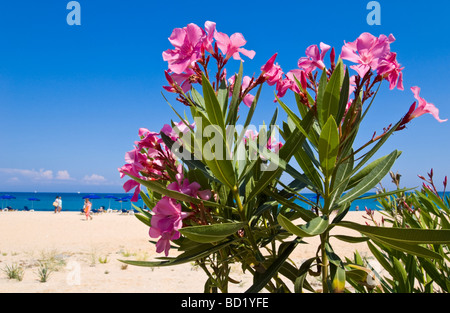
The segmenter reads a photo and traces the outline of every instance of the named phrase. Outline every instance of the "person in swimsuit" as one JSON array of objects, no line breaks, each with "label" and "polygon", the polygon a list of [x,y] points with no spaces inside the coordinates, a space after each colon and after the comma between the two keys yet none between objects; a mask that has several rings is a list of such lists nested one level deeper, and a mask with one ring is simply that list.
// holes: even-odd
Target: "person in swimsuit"
[{"label": "person in swimsuit", "polygon": [[89,217],[92,221],[93,218],[91,214],[91,210],[92,204],[89,200],[89,198],[86,198],[85,201],[84,206],[84,210],[86,218],[87,221]]}]

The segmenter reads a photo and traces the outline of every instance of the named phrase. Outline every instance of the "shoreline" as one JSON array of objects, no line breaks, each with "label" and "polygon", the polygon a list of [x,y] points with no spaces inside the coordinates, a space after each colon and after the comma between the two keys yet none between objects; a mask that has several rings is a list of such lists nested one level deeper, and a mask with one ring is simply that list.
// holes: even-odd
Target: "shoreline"
[{"label": "shoreline", "polygon": [[[126,265],[119,259],[150,261],[163,255],[155,253],[155,246],[149,242],[148,227],[132,215],[116,213],[102,213],[94,216],[93,220],[86,221],[84,215],[79,212],[66,212],[56,213],[43,211],[19,212],[0,212],[0,293],[16,293],[57,292],[61,293],[80,292],[116,292],[120,293],[141,292],[157,293],[162,292],[182,293],[188,290],[193,293],[202,293],[206,277],[202,270],[190,263],[169,267],[150,268]],[[353,251],[358,250],[362,257],[371,255],[366,243],[350,244],[333,238],[331,244],[338,255],[342,258],[346,257],[353,258]],[[290,257],[298,266],[306,259],[315,255],[319,241],[318,237],[304,239],[308,244],[299,245]],[[246,273],[242,274],[239,265],[233,264],[230,276],[239,281],[239,285],[230,284],[230,292],[242,293],[251,286],[252,277]],[[60,265],[50,275],[47,282],[41,283],[38,275],[39,263],[48,260]],[[8,279],[3,269],[15,263],[24,269],[23,281]],[[364,223],[364,211],[348,212],[345,220]],[[337,226],[339,234],[350,235],[358,235],[356,231]],[[69,281],[75,277],[80,278],[79,284]],[[380,220],[380,216],[376,212],[375,219]],[[175,256],[175,251],[169,255]]]}]

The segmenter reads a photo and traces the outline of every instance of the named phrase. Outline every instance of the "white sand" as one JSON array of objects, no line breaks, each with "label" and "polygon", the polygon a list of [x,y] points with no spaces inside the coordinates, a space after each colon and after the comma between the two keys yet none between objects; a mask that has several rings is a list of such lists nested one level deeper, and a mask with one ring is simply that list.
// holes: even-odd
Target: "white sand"
[{"label": "white sand", "polygon": [[[117,292],[121,293],[150,292],[179,292],[202,293],[206,277],[202,270],[189,263],[172,267],[149,268],[125,265],[118,259],[139,260],[149,261],[160,255],[156,254],[154,245],[149,243],[148,228],[134,216],[115,213],[105,213],[94,216],[93,221],[85,221],[84,215],[77,212],[64,212],[57,214],[50,212],[0,212],[0,292],[28,293],[43,292],[59,292],[63,293],[74,292]],[[331,241],[334,249],[341,258],[353,256],[353,252],[357,249],[362,256],[370,255],[366,243],[350,244],[335,239]],[[306,259],[315,255],[318,245],[318,237],[306,240],[309,244],[298,245],[291,258],[296,264],[301,264]],[[251,286],[251,276],[241,273],[239,266],[235,264],[230,276],[242,283],[236,285],[230,284],[230,292],[243,292]],[[47,282],[40,282],[38,272],[39,260],[48,260],[53,259],[53,264],[59,264],[58,270],[51,273]],[[3,270],[15,264],[24,269],[23,281],[9,279]],[[363,224],[365,212],[349,212],[345,219]],[[359,235],[356,232],[340,227],[334,227],[332,234]],[[107,263],[98,260],[107,258]],[[377,220],[382,219],[377,215]]]}]

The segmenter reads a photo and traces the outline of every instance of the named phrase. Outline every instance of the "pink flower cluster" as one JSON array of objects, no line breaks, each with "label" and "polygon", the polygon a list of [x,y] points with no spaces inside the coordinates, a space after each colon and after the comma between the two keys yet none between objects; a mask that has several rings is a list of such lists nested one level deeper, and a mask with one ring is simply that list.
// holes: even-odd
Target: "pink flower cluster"
[{"label": "pink flower cluster", "polygon": [[390,83],[390,89],[394,89],[396,87],[401,90],[403,90],[403,75],[401,71],[403,70],[397,60],[397,54],[390,51],[390,44],[394,42],[395,38],[392,34],[388,37],[384,35],[376,37],[369,33],[363,33],[353,42],[346,43],[342,49],[341,58],[359,64],[350,67],[355,70],[361,78],[364,78],[367,72],[374,70],[379,75],[385,79]]},{"label": "pink flower cluster", "polygon": [[[183,172],[181,164],[177,164],[175,157],[159,136],[163,133],[173,140],[178,140],[180,134],[190,130],[182,121],[172,126],[166,124],[159,133],[152,132],[145,128],[139,129],[139,134],[140,140],[135,142],[135,148],[125,154],[125,158],[126,164],[118,169],[122,178],[128,174],[143,180],[162,180],[170,182],[166,189],[179,192],[198,199],[209,200],[211,196],[210,190],[200,190],[200,185],[196,182],[189,183],[189,180],[184,178]],[[160,237],[156,245],[157,251],[159,253],[164,251],[167,257],[170,246],[170,241],[178,239],[180,236],[179,230],[183,225],[182,220],[193,214],[192,212],[183,212],[181,204],[174,199],[165,196],[158,202],[152,210],[153,215],[151,221],[151,226],[149,232],[150,237],[155,238]],[[126,192],[128,192],[135,187],[134,194],[131,201],[137,202],[140,191],[140,183],[132,179],[130,179],[124,183],[123,187]],[[171,177],[176,177],[174,182]],[[192,129],[195,125],[189,125]]]},{"label": "pink flower cluster", "polygon": [[[208,52],[223,65],[231,58],[243,61],[241,54],[253,59],[255,55],[255,51],[242,48],[247,43],[242,34],[238,33],[229,36],[216,30],[216,23],[207,21],[204,29],[192,23],[183,28],[175,28],[169,38],[170,43],[174,46],[174,49],[169,49],[163,52],[163,60],[168,62],[168,71],[166,71],[166,78],[170,85],[164,87],[167,91],[174,92],[178,92],[178,85],[184,93],[189,90],[193,82],[201,82],[201,74],[200,65],[207,66],[208,61],[206,57],[206,52]],[[218,48],[223,54],[219,55]]]},{"label": "pink flower cluster", "polygon": [[[166,196],[165,196],[160,199],[152,210],[153,214],[151,221],[151,226],[149,232],[150,237],[159,239],[156,244],[156,252],[159,253],[164,252],[167,257],[170,249],[170,241],[176,240],[180,238],[180,233],[178,230],[182,228],[184,219],[194,214],[191,212],[184,212],[180,203],[174,199]],[[168,185],[167,189],[183,193],[187,195],[205,200],[209,200],[211,196],[210,190],[200,190],[200,185],[196,182],[191,183],[186,179],[183,178],[183,174],[180,173],[176,175],[177,180]]]},{"label": "pink flower cluster", "polygon": [[[166,124],[159,133],[152,132],[145,128],[139,128],[139,141],[135,141],[135,148],[125,154],[125,158],[126,164],[118,169],[122,178],[128,174],[143,180],[170,180],[170,172],[178,175],[181,171],[181,166],[176,164],[176,158],[160,137],[161,132],[164,133],[174,141],[178,139],[178,134],[185,133],[190,129],[182,122],[179,123],[175,123],[175,127]],[[130,179],[123,184],[124,191],[128,193],[131,189],[135,188],[131,201],[137,202],[140,190],[140,183],[132,179]]]}]

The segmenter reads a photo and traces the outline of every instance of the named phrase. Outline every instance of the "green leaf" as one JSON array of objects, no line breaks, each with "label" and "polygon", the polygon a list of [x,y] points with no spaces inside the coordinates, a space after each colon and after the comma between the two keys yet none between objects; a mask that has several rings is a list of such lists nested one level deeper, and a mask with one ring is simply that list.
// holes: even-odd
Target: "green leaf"
[{"label": "green leaf", "polygon": [[213,88],[210,83],[208,79],[202,73],[202,83],[204,99],[206,113],[207,113],[210,123],[214,125],[218,125],[221,129],[223,134],[225,134],[225,126],[224,119],[221,107]]},{"label": "green leaf", "polygon": [[357,171],[366,163],[370,160],[370,159],[379,149],[387,140],[397,129],[401,122],[401,119],[397,124],[392,127],[388,132],[384,134],[382,138],[374,145],[370,151],[366,153],[362,159],[355,167],[352,173],[353,175]]},{"label": "green leaf", "polygon": [[416,244],[405,243],[404,241],[393,240],[382,237],[374,236],[366,233],[366,235],[376,242],[379,242],[386,246],[393,248],[393,249],[405,252],[409,254],[416,255],[421,257],[442,260],[442,256],[435,252],[425,248]]},{"label": "green leaf", "polygon": [[232,96],[225,125],[235,125],[237,118],[238,107],[241,100],[240,97],[240,91],[242,83],[243,73],[243,65],[241,60],[239,71],[235,79]]},{"label": "green leaf", "polygon": [[339,142],[339,135],[337,126],[334,119],[331,115],[322,129],[319,140],[319,159],[324,175],[329,178],[335,166],[338,152]]},{"label": "green leaf", "polygon": [[[350,189],[354,187],[378,165],[383,162],[385,161],[385,159],[390,155],[386,155],[372,162],[365,167],[357,173],[351,177],[346,188],[346,190]],[[398,153],[397,158],[401,155],[401,151],[396,152]]]},{"label": "green leaf", "polygon": [[339,100],[339,107],[338,112],[336,118],[337,121],[341,121],[344,116],[346,107],[349,99],[350,79],[348,68],[346,66],[344,80],[341,88]]},{"label": "green leaf", "polygon": [[329,224],[328,217],[324,216],[318,217],[313,219],[306,224],[299,227],[295,225],[287,218],[280,213],[277,218],[280,225],[289,232],[299,237],[311,237],[322,234],[327,229]]},{"label": "green leaf", "polygon": [[150,190],[159,194],[167,196],[181,201],[188,202],[196,203],[197,204],[202,203],[206,206],[219,207],[223,206],[221,204],[214,202],[192,197],[183,193],[167,189],[166,187],[157,181],[151,181],[143,180],[132,175],[127,173],[132,179],[146,187]]},{"label": "green leaf", "polygon": [[[279,151],[279,158],[287,163],[293,155],[297,149],[299,149],[303,143],[305,139],[305,135],[299,130],[296,128],[286,141],[282,148]],[[264,191],[265,188],[284,170],[280,167],[273,171],[265,171],[256,183],[254,188],[248,197],[247,201],[249,201],[255,196]],[[309,131],[313,121],[313,114],[310,110],[302,121],[302,127],[305,131]]]},{"label": "green leaf", "polygon": [[338,113],[339,107],[339,101],[340,97],[341,87],[343,76],[343,65],[342,60],[339,60],[329,80],[323,95],[323,99],[320,103],[320,107],[318,102],[317,112],[322,126],[331,116],[336,119]]},{"label": "green leaf", "polygon": [[225,79],[220,82],[220,86],[219,88],[217,97],[222,108],[222,112],[223,116],[225,116],[228,105],[229,90],[227,86],[226,80]]},{"label": "green leaf", "polygon": [[362,225],[352,222],[346,221],[342,221],[336,225],[356,230],[368,236],[375,237],[384,240],[392,240],[407,244],[450,244],[450,230],[419,229],[409,228],[380,227]]},{"label": "green leaf", "polygon": [[328,118],[327,117],[324,121],[323,118],[322,109],[323,105],[322,105],[324,98],[325,91],[327,87],[328,80],[327,75],[327,71],[325,68],[322,72],[319,84],[316,103],[318,115],[319,122],[321,126],[325,123]]},{"label": "green leaf", "polygon": [[236,233],[240,229],[244,227],[244,223],[220,223],[222,224],[217,224],[196,226],[184,227],[178,230],[180,233],[185,236],[191,240],[202,243],[208,243],[217,242],[222,240],[231,235]]},{"label": "green leaf", "polygon": [[338,201],[338,200],[342,195],[345,190],[346,186],[347,186],[349,173],[352,171],[354,163],[354,158],[350,151],[348,159],[340,163],[337,168],[336,173],[333,178],[331,189],[332,191],[330,202],[330,205],[333,209],[333,204]]},{"label": "green leaf", "polygon": [[123,260],[118,260],[121,262],[132,265],[146,267],[157,267],[172,266],[186,263],[191,262],[210,255],[224,248],[237,241],[241,240],[241,238],[235,238],[237,239],[230,240],[226,242],[221,243],[217,245],[207,244],[202,244],[181,254],[175,258],[169,258],[168,260],[160,261],[145,261]]},{"label": "green leaf", "polygon": [[343,235],[334,235],[331,237],[335,237],[335,238],[345,242],[352,243],[357,243],[366,242],[371,239],[367,237],[355,237]]},{"label": "green leaf", "polygon": [[289,208],[298,212],[301,218],[307,222],[308,222],[315,218],[316,216],[313,212],[302,207],[297,204],[291,200],[289,200],[278,194],[267,189],[264,193],[271,197],[272,197],[278,201],[281,204]]},{"label": "green leaf", "polygon": [[274,262],[269,266],[265,272],[258,276],[254,283],[245,293],[257,293],[266,286],[266,285],[274,275],[278,272],[292,252],[300,241],[301,240],[295,239],[294,241],[290,242],[287,246]]},{"label": "green leaf", "polygon": [[357,198],[369,191],[373,188],[386,176],[396,160],[398,155],[398,151],[396,149],[378,164],[350,191],[341,198],[337,203],[340,204],[345,202],[352,201]]}]

